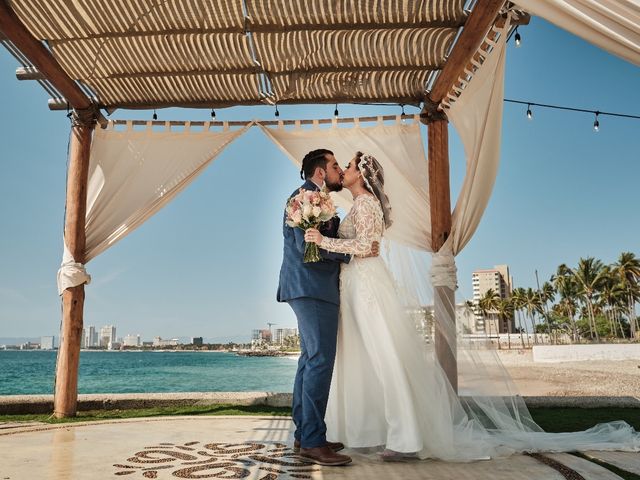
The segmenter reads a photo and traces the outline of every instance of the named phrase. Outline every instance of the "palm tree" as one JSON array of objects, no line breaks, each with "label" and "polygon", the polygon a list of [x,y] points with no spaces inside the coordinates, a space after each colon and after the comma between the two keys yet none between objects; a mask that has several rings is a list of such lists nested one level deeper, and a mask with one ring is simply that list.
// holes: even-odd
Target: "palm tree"
[{"label": "palm tree", "polygon": [[548,303],[553,301],[555,298],[556,291],[553,285],[549,282],[545,282],[542,287],[538,292],[540,299],[543,311],[543,315],[546,321],[547,326],[547,330],[549,337],[549,341],[552,342],[552,335],[550,322],[549,315]]},{"label": "palm tree", "polygon": [[527,312],[530,319],[533,335],[535,345],[538,343],[538,339],[536,331],[535,316],[536,313],[540,313],[542,306],[539,294],[531,288],[527,288],[525,291],[524,299],[524,306]]},{"label": "palm tree", "polygon": [[501,323],[506,322],[507,326],[508,348],[510,351],[511,347],[511,342],[510,335],[512,328],[512,324],[514,313],[513,304],[510,299],[505,299],[499,298],[496,305],[497,314],[499,319]]},{"label": "palm tree", "polygon": [[[518,287],[513,290],[511,296],[511,300],[513,308],[515,312],[518,323],[518,328],[520,333],[522,348],[525,348],[523,333],[524,335],[524,330],[522,326],[521,317],[521,311],[524,307],[525,289]],[[529,345],[529,337],[527,334],[527,345]]]},{"label": "palm tree", "polygon": [[571,323],[572,341],[579,342],[579,336],[575,318],[575,314],[578,307],[576,299],[578,295],[578,287],[570,269],[566,264],[561,264],[558,268],[556,274],[552,276],[551,281],[560,297],[560,305],[564,314],[568,317]]},{"label": "palm tree", "polygon": [[[500,297],[497,292],[492,289],[488,289],[478,302],[478,308],[486,323],[487,315],[492,314],[497,310],[498,302],[500,301]],[[489,337],[491,334],[491,322],[489,322]],[[500,348],[500,342],[498,336],[498,348]]]},{"label": "palm tree", "polygon": [[626,308],[632,335],[634,339],[638,328],[637,319],[635,315],[635,303],[639,300],[640,294],[638,291],[638,286],[640,282],[640,259],[636,257],[634,253],[630,252],[622,252],[613,267],[617,272],[626,295]]},{"label": "palm tree", "polygon": [[[467,299],[464,303],[464,309],[462,313],[463,317],[467,317],[470,316],[472,317],[474,321],[474,325],[473,329],[475,330],[476,310],[475,305],[472,301],[468,300]],[[472,332],[467,332],[470,333]]]},{"label": "palm tree", "polygon": [[576,282],[579,286],[579,294],[584,298],[587,308],[590,325],[590,332],[592,339],[595,333],[596,342],[600,341],[599,335],[597,331],[595,323],[594,304],[594,299],[603,283],[606,272],[604,265],[601,261],[592,257],[579,260],[578,267],[572,272]]},{"label": "palm tree", "polygon": [[625,299],[626,293],[624,285],[620,282],[620,278],[615,270],[611,270],[610,267],[605,267],[606,273],[603,278],[599,293],[600,305],[603,311],[605,317],[610,322],[611,333],[613,337],[618,337],[617,330],[619,328],[622,337],[626,338],[625,332],[621,322],[619,313],[626,303]]}]

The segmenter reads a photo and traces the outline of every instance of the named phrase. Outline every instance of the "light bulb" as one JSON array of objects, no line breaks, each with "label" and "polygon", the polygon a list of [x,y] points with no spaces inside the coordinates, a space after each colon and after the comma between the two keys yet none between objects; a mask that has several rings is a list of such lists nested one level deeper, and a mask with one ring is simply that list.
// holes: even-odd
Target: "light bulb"
[{"label": "light bulb", "polygon": [[530,121],[532,118],[532,112],[530,107],[530,103],[528,106],[528,108],[526,114],[527,117]]},{"label": "light bulb", "polygon": [[212,120],[216,120],[216,114],[214,109],[212,109],[211,112],[211,116]]}]

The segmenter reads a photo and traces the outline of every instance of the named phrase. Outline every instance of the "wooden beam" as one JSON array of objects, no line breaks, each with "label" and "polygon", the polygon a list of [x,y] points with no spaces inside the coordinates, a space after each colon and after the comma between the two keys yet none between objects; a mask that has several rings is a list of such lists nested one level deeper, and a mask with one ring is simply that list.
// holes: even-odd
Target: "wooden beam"
[{"label": "wooden beam", "polygon": [[[428,164],[431,228],[431,246],[433,252],[438,252],[447,239],[451,230],[452,218],[450,195],[449,157],[448,148],[448,121],[444,118],[432,117],[427,125],[428,133]],[[454,390],[457,392],[458,382],[455,336],[455,291],[448,287],[434,286],[434,340],[436,355],[438,360]],[[445,332],[454,331],[453,338]],[[453,319],[453,325],[443,324]]]},{"label": "wooden beam", "polygon": [[35,67],[31,66],[32,67],[18,67],[16,70],[16,78],[19,80],[44,80],[45,78],[43,74]]},{"label": "wooden beam", "polygon": [[[110,109],[149,110],[165,108],[179,108],[216,109],[244,105],[255,106],[264,105],[275,107],[276,99],[270,98],[265,100],[256,99],[236,101],[222,101],[213,99],[210,101],[176,102],[136,103],[127,102],[123,103],[101,104],[100,108]],[[293,99],[277,100],[278,106],[287,105],[303,105],[364,104],[380,104],[384,105],[393,104],[409,106],[412,105],[417,107],[421,102],[423,98],[415,97],[399,97],[373,98],[365,97],[361,98],[347,97],[330,97],[319,99]],[[49,99],[49,110],[66,110],[66,106],[65,99]]]},{"label": "wooden beam", "polygon": [[0,30],[8,40],[29,59],[29,60],[59,92],[65,96],[72,108],[82,110],[89,108],[91,104],[90,99],[84,94],[80,88],[66,73],[45,46],[29,32],[10,6],[8,0],[0,0]]},{"label": "wooden beam", "polygon": [[235,34],[245,36],[247,32],[256,33],[284,33],[302,31],[337,31],[341,30],[356,31],[364,30],[425,29],[447,28],[456,29],[464,25],[466,20],[466,16],[459,19],[449,20],[438,20],[409,23],[402,22],[398,23],[378,23],[374,22],[352,23],[298,23],[289,25],[267,24],[255,24],[250,21],[240,26],[201,28],[176,28],[168,30],[164,29],[129,31],[112,31],[69,38],[58,38],[52,41],[83,40],[95,39],[107,41],[116,38],[141,38],[170,35],[182,35],[186,36],[199,35]]},{"label": "wooden beam", "polygon": [[[95,121],[91,118],[87,118],[83,121],[75,121],[72,128],[68,174],[64,241],[75,261],[84,264],[86,243],[85,224],[90,150]],[[77,409],[77,388],[80,350],[83,325],[84,284],[64,290],[62,295],[63,315],[61,338],[56,369],[56,376],[54,400],[54,415],[58,418],[75,416]]]},{"label": "wooden beam", "polygon": [[307,75],[333,73],[361,73],[365,75],[371,72],[414,72],[431,71],[440,69],[441,65],[433,64],[415,64],[413,65],[369,66],[322,66],[324,67],[297,68],[286,70],[271,70],[256,66],[239,67],[235,68],[208,70],[201,69],[197,70],[171,71],[158,72],[156,71],[143,71],[130,73],[126,72],[116,72],[105,75],[97,75],[86,78],[86,81],[97,80],[152,78],[174,78],[194,76],[248,74],[264,73],[268,75],[289,74],[296,74]]},{"label": "wooden beam", "polygon": [[506,0],[483,0],[477,2],[468,19],[445,64],[428,96],[431,101],[438,104],[444,98],[458,78],[463,72],[465,67],[482,43],[489,29],[495,21]]},{"label": "wooden beam", "polygon": [[[312,125],[316,122],[319,124],[331,124],[335,120],[327,118],[315,120],[308,119],[300,120],[259,120],[260,125],[273,126],[281,124],[286,125],[294,125],[298,123],[301,125]],[[212,121],[208,122],[202,121],[173,121],[168,121],[170,126],[184,126],[188,123],[192,126],[196,126],[201,127],[208,123],[211,126],[221,127],[226,124],[229,126],[244,126],[249,122],[245,121]],[[383,121],[396,121],[397,115],[386,115],[381,117],[376,116],[358,117],[359,123],[376,122],[380,119]],[[154,121],[142,120],[130,120],[131,124],[135,126],[147,126],[150,122],[152,126],[156,126],[163,127],[168,122],[159,120]],[[354,123],[355,118],[339,118],[335,121],[340,124],[350,123]],[[123,126],[130,122],[126,120],[114,120],[113,124]],[[400,115],[401,119],[412,120],[415,115]]]}]

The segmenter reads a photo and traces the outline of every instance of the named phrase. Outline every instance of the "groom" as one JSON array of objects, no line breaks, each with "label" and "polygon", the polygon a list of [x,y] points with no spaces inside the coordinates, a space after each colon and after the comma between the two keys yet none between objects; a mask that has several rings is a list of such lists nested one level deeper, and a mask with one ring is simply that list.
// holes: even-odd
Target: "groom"
[{"label": "groom", "polygon": [[[335,359],[339,306],[339,285],[340,263],[349,263],[351,256],[333,253],[320,249],[321,261],[312,263],[304,263],[304,233],[301,229],[289,227],[285,222],[283,226],[284,244],[283,261],[280,273],[277,301],[289,303],[297,318],[300,337],[301,352],[294,385],[292,415],[296,427],[294,449],[299,451],[301,457],[317,464],[331,466],[346,465],[352,461],[350,457],[337,453],[344,448],[344,444],[326,442],[326,426],[324,420]],[[340,191],[342,187],[343,172],[330,150],[318,149],[310,152],[303,158],[301,176],[305,181],[301,189],[317,191],[324,186],[330,191]],[[319,227],[324,236],[336,238],[340,219],[335,217]],[[377,247],[372,250],[377,256]],[[291,196],[299,194],[297,189]]]}]

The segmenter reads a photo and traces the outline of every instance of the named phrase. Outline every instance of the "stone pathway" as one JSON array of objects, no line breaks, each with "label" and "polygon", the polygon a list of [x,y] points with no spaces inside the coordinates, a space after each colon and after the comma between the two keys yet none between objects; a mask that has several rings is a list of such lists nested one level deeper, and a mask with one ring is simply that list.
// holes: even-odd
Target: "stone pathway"
[{"label": "stone pathway", "polygon": [[288,417],[198,417],[163,417],[54,425],[32,424],[9,428],[0,428],[0,450],[3,454],[0,470],[0,480],[45,479],[63,480],[112,479],[123,477],[130,479],[221,478],[226,479],[279,480],[291,479],[330,480],[420,479],[431,480],[501,479],[518,480],[617,480],[621,478],[596,464],[570,454],[518,455],[507,458],[467,463],[449,463],[437,461],[413,461],[402,463],[386,463],[371,455],[347,451],[354,459],[353,465],[345,467],[321,467],[304,463],[292,453],[292,423]]}]

